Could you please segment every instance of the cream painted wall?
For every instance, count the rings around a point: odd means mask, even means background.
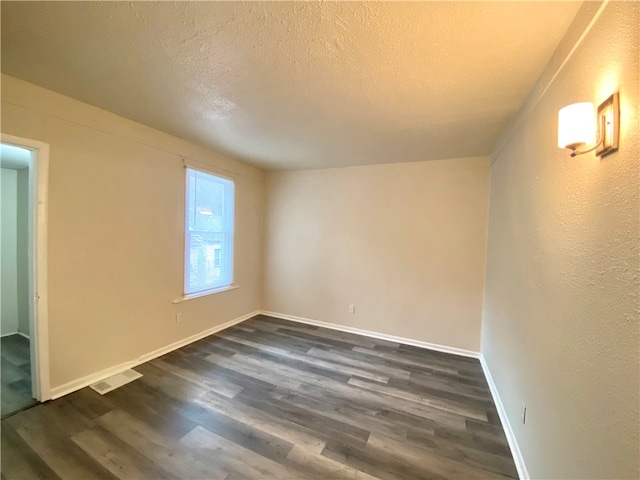
[[[263,307],[267,310],[474,351],[479,351],[489,183],[488,157],[305,171],[273,172],[268,174]],[[356,304],[356,314],[348,313],[348,304]]]
[[[24,168],[17,171],[17,275],[18,317],[18,331],[28,336],[30,335],[29,314],[29,285],[28,244],[28,226],[29,204],[29,168]]]
[[[0,303],[1,325],[0,334],[4,335],[18,332],[18,322],[17,267],[16,245],[17,237],[16,231],[17,219],[17,171],[3,168],[0,170],[1,184],[1,216],[0,221],[1,241],[1,256],[0,260],[1,274],[1,296]]]
[[[610,2],[554,80],[554,74],[601,5],[586,2],[551,63],[493,157],[487,265],[481,348],[504,404],[531,478],[639,479],[639,319],[640,189],[638,37],[639,2]],[[557,112],[562,106],[579,101],[600,102],[619,89],[621,104],[622,126],[619,152],[599,160],[592,153],[572,158],[556,147]],[[527,403],[527,425],[520,424],[521,402]]]
[[[214,153],[158,131],[83,103],[8,76],[2,75],[2,132],[45,142],[50,145],[49,202],[49,313],[51,384],[54,388],[84,376],[129,360],[260,308],[262,251],[263,171]],[[183,276],[184,172],[181,156],[192,159],[205,169],[209,168],[236,179],[235,281],[241,288],[176,304],[171,302],[182,295]],[[183,323],[176,324],[175,315],[183,313]]]

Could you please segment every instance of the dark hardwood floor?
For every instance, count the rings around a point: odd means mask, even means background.
[[[15,334],[0,338],[1,378],[1,390],[0,394],[1,412],[2,418],[37,403],[32,397],[31,383],[30,345],[28,339],[18,334]]]
[[[266,317],[259,316],[135,368],[145,376],[103,396],[87,388],[2,420],[2,478],[75,478],[304,479],[444,479],[517,478],[516,470],[483,374],[477,360]]]

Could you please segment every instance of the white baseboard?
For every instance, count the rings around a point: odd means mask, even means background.
[[[490,389],[494,402],[496,406],[501,423],[509,444],[520,480],[529,480],[530,476],[526,467],[523,456],[516,439],[515,435],[511,426],[505,409],[496,386],[494,382],[487,364],[482,353],[479,358],[482,368]]]
[[[27,339],[29,339],[31,338],[27,335],[21,332],[15,331],[17,332],[8,333],[0,335],[0,338],[4,338],[5,337],[15,335],[19,335]]]
[[[264,315],[321,327],[365,336],[418,347],[467,357],[480,358],[480,353],[474,351],[420,341],[412,339],[385,334],[326,322],[285,314],[263,310],[259,312]]]
[[[163,355],[242,322],[259,314],[360,335],[447,353],[479,359],[486,378],[514,459],[520,480],[526,480],[530,479],[524,460],[497,389],[483,355],[478,352],[405,338],[306,318],[274,312],[259,310],[249,313],[160,348],[134,359],[83,377],[51,389],[51,399],[55,399],[73,392],[111,376],[142,364]],[[5,334],[1,337],[16,334],[25,335],[19,332]]]
[[[55,399],[73,392],[111,376],[137,366],[206,337],[242,322],[260,313],[260,311],[254,311],[242,316],[193,335],[150,352],[142,355],[136,359],[113,366],[56,387],[51,389],[51,399]]]

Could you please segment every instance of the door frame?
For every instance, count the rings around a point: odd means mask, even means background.
[[[51,399],[50,379],[48,313],[48,217],[48,182],[49,160],[49,145],[39,141],[1,133],[1,143],[24,148],[32,151],[29,167],[28,267],[29,271],[29,311],[32,397],[41,402]]]

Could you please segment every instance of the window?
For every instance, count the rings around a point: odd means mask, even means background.
[[[185,294],[194,294],[231,285],[233,280],[234,185],[234,181],[188,168],[187,173],[186,198],[185,259]]]

